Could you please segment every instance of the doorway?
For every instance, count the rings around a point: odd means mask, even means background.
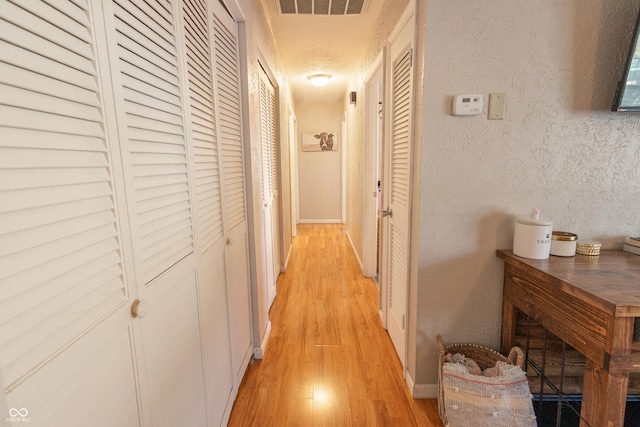
[[[365,146],[366,169],[365,174],[365,206],[363,272],[366,277],[372,277],[379,289],[379,280],[380,232],[381,219],[380,214],[381,208],[382,146],[383,113],[382,109],[383,103],[384,83],[382,65],[382,53],[375,62],[374,70],[366,83],[366,141],[371,142]]]

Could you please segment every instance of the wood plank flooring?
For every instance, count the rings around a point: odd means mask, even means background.
[[[378,291],[372,280],[364,278],[341,225],[299,225],[287,271],[278,278],[277,295],[270,312],[272,330],[263,361],[252,361],[245,375],[230,417],[229,426],[399,426],[442,427],[435,399],[413,400],[402,377],[401,366],[388,335],[382,327],[377,312]]]

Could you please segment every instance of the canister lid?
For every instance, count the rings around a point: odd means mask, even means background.
[[[530,217],[522,216],[516,216],[516,222],[526,225],[545,226],[552,226],[554,222],[539,219],[539,215],[540,211],[535,207],[532,212]]]
[[[552,240],[563,241],[576,241],[578,237],[578,235],[573,233],[561,231],[552,231]]]

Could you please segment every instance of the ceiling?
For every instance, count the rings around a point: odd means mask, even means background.
[[[360,61],[375,29],[375,23],[385,0],[371,0],[359,1],[362,5],[362,13],[349,13],[349,2],[344,0],[261,0],[274,35],[278,59],[289,82],[294,100],[298,102],[334,102],[343,100],[349,90],[349,83],[356,72]],[[320,88],[313,87],[307,79],[308,74],[327,73],[333,75],[327,86]],[[345,14],[339,15],[309,9],[315,1],[326,10],[331,10],[333,2],[345,4]],[[295,13],[290,13],[291,3],[299,2],[300,9]],[[287,13],[281,13],[280,2],[287,7]],[[309,10],[313,13],[301,13]]]

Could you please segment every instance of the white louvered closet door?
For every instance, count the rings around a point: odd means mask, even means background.
[[[110,16],[108,38],[113,73],[113,81],[133,245],[138,297],[143,304],[145,315],[139,319],[140,334],[135,337],[142,349],[143,396],[150,410],[150,424],[155,427],[183,425],[199,426],[208,423],[198,295],[197,256],[195,252],[194,221],[192,198],[203,197],[190,185],[192,181],[187,129],[191,128],[185,109],[190,107],[193,91],[185,88],[184,49],[181,34],[184,24],[181,2],[162,0],[115,0],[104,5]]]
[[[213,90],[212,57],[207,0],[185,0],[182,5],[183,13],[185,53],[189,100],[189,115],[195,167],[194,181],[197,206],[195,212],[197,231],[196,247],[200,257],[198,265],[199,277],[198,283],[205,375],[210,425],[217,426],[222,424],[225,413],[228,408],[233,387],[233,378],[225,270],[225,248],[222,215],[222,192],[220,174],[221,160],[219,139],[217,133]]]
[[[275,257],[275,244],[274,246],[277,190],[277,157],[275,103],[275,90],[266,73],[260,69],[260,108],[261,130],[262,162],[263,202],[264,244],[265,249],[264,262],[266,267],[267,307],[271,307],[276,295],[276,281],[277,275]]]
[[[409,268],[411,189],[412,117],[413,87],[412,47],[413,35],[413,21],[409,20],[390,45],[391,78],[390,97],[390,113],[389,148],[385,161],[388,196],[386,200],[391,214],[388,218],[388,237],[385,251],[387,271],[386,278],[388,293],[387,329],[401,361],[405,367],[406,361],[407,294],[409,281]]]
[[[236,391],[248,364],[252,353],[251,349],[248,240],[247,229],[245,186],[245,178],[240,79],[239,52],[237,24],[217,0],[208,0],[212,11],[211,17],[213,58],[214,64],[214,97],[218,140],[220,145],[222,181],[223,218],[226,249],[225,253],[228,303],[232,361]]]
[[[98,36],[92,21],[98,20],[87,1],[2,1],[0,5],[0,240],[0,370],[10,408],[18,408],[31,426],[130,426],[138,424],[138,414],[129,310],[129,289],[124,259],[130,252],[122,242],[122,228],[118,218],[123,202],[115,195],[113,147],[109,141],[112,135],[102,84],[109,67],[96,49]]]

